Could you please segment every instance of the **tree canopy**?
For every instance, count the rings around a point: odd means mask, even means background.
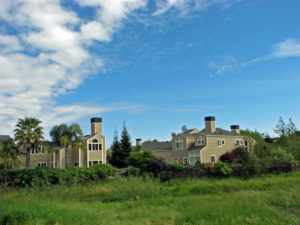
[[[39,145],[41,141],[44,137],[43,127],[39,125],[43,122],[35,118],[30,117],[26,117],[23,119],[19,119],[16,125],[16,129],[14,130],[15,136],[15,140],[18,146],[23,148],[27,151],[26,164],[27,168],[29,168],[30,164],[30,154],[31,150],[35,148]]]
[[[50,131],[50,135],[52,139],[52,141],[57,145],[66,148],[66,168],[71,167],[71,158],[70,160],[72,148],[76,147],[79,148],[85,149],[86,145],[83,139],[83,133],[81,129],[79,124],[75,123],[74,123],[69,126],[66,124],[57,125],[53,127]]]

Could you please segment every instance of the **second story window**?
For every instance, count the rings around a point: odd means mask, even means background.
[[[220,147],[224,146],[225,144],[225,140],[217,140],[217,146]]]
[[[204,136],[201,136],[197,137],[197,145],[205,145],[205,137]]]
[[[95,151],[102,150],[102,144],[99,143],[97,139],[93,139],[91,144],[88,145],[89,152],[90,151]]]
[[[41,147],[37,147],[31,150],[31,154],[34,154],[45,153],[44,148],[43,146],[39,146]]]
[[[175,139],[175,148],[178,149],[183,149],[183,139],[180,137],[179,137]]]

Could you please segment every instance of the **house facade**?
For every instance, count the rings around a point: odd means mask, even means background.
[[[34,168],[38,166],[46,166],[52,168],[66,168],[66,163],[69,167],[73,166],[84,167],[89,167],[98,164],[106,164],[106,144],[105,137],[102,132],[102,118],[91,118],[91,134],[83,137],[85,141],[86,149],[76,148],[71,149],[69,157],[66,157],[66,148],[56,147],[50,151],[43,145],[31,151],[30,165],[29,168]],[[20,160],[19,168],[26,168],[26,153],[24,152],[18,156]]]
[[[253,144],[253,140],[247,136],[241,135],[239,125],[232,125],[230,131],[219,128],[216,127],[215,118],[216,117],[210,116],[205,118],[205,128],[201,130],[195,129],[190,129],[173,137],[171,141],[161,142],[147,142],[141,143],[141,139],[138,139],[142,147],[142,150],[151,150],[156,157],[163,158],[167,162],[173,163],[194,164],[198,161],[202,163],[213,163],[219,160],[221,155],[227,152],[229,152],[238,147],[244,147],[247,151]]]

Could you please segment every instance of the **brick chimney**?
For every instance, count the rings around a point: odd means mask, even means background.
[[[240,134],[240,130],[239,125],[231,125],[231,132],[233,133]]]
[[[209,117],[205,117],[205,133],[212,133],[216,132],[215,119],[215,117],[213,116],[207,116]]]
[[[91,118],[91,135],[100,134],[102,135],[102,118],[93,117],[95,118]]]
[[[137,140],[136,138],[136,146],[142,146],[142,139],[138,138]]]

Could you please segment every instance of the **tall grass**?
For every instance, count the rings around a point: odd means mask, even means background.
[[[199,179],[173,180],[167,183],[162,183],[156,180],[133,177],[118,177],[99,183],[90,183],[68,187],[62,185],[46,187],[27,188],[12,190],[4,187],[0,189],[0,224],[112,224],[223,224],[300,224],[300,171],[288,174],[274,175],[267,175],[246,180],[242,180],[234,178],[222,179]]]

